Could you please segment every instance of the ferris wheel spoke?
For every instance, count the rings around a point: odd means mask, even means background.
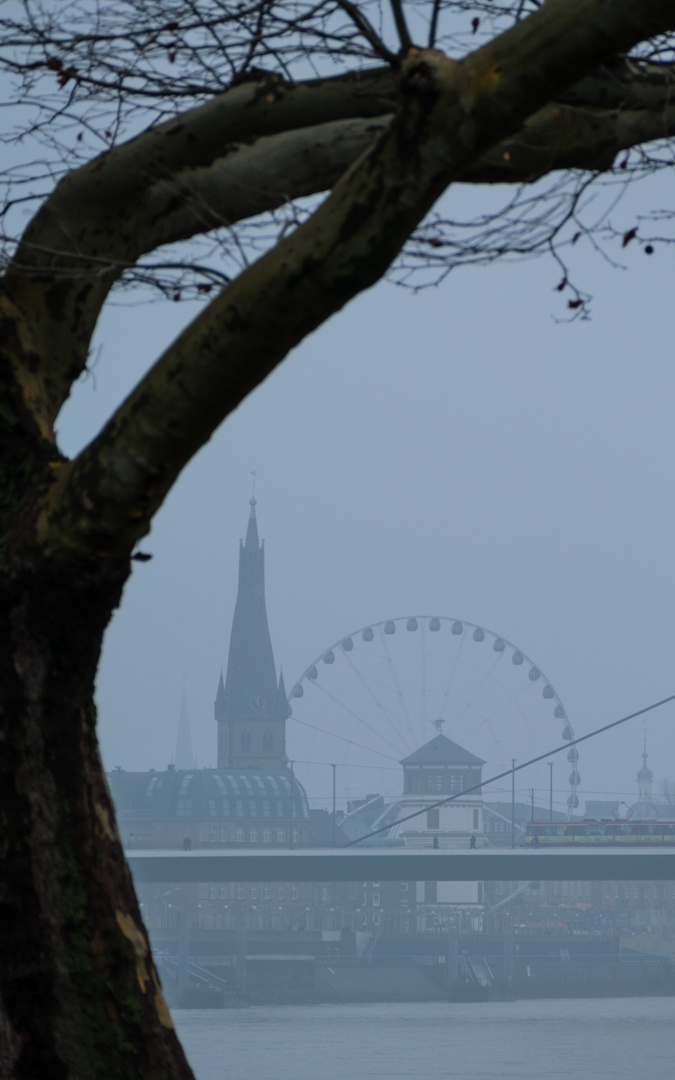
[[[446,713],[452,688],[454,684],[466,639],[463,632],[461,638],[452,667],[446,684],[441,703],[440,714],[440,718],[446,718]]]
[[[310,665],[291,690],[295,719],[314,733],[315,748],[323,737],[322,755],[334,757],[337,744],[349,749],[355,765],[343,767],[343,783],[351,784],[349,769],[354,768],[354,783],[374,791],[383,787],[377,772],[377,760],[393,763],[426,745],[438,749],[426,721],[448,720],[448,734],[464,749],[485,759],[488,769],[513,757],[523,761],[536,749],[543,753],[558,741],[552,731],[561,720],[563,741],[574,739],[567,714],[551,683],[523,651],[506,639],[481,626],[463,620],[419,615],[372,623],[335,642]],[[569,778],[568,812],[578,805],[576,793],[579,782],[577,754]],[[372,770],[370,782],[357,777],[356,769]],[[317,688],[323,697],[307,695],[309,685]]]
[[[413,742],[415,737],[406,703],[395,668],[392,662],[390,651],[388,647],[380,624],[378,627],[378,631],[381,643],[396,692],[399,704]]]
[[[360,715],[342,700],[322,685],[317,682],[313,682],[312,685],[336,704],[341,709],[348,713],[369,731],[379,739],[382,739],[397,754],[398,748],[385,737],[381,732],[374,728]]]
[[[493,674],[495,669],[498,665],[503,657],[503,653],[498,655],[492,665],[485,674],[478,686],[469,700],[464,703],[464,707],[462,711],[456,719],[457,724],[461,723],[464,716],[473,705],[481,691],[489,681]]]
[[[344,653],[344,657],[366,692],[372,699],[376,707],[387,723],[391,724],[405,745],[405,739],[404,735],[398,727],[395,717],[388,712],[377,696],[361,669],[357,666],[348,653]]]
[[[399,761],[396,757],[384,753],[381,749],[377,750],[359,743],[346,737],[309,723],[292,716],[291,719],[295,722],[301,725],[331,738],[350,745],[373,754],[378,757],[382,757],[390,761]]]

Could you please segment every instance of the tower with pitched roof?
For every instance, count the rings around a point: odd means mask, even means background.
[[[215,717],[218,727],[218,768],[258,769],[284,767],[287,762],[285,747],[285,722],[290,714],[282,675],[277,678],[266,612],[264,578],[264,543],[259,542],[255,507],[256,499],[252,498],[245,542],[240,542],[238,591],[233,619],[225,679],[221,674],[215,702]]]

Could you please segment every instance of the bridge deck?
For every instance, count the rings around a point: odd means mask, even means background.
[[[279,851],[247,849],[199,850],[189,852],[158,850],[132,850],[126,854],[136,882],[221,882],[298,881],[311,882],[375,880],[402,881],[425,880],[448,881],[607,880],[612,881],[675,880],[675,848],[620,850],[598,846],[581,850],[558,849],[548,850],[498,849],[448,852],[399,849],[392,851],[365,849],[308,849]]]

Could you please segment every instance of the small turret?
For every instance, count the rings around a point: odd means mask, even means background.
[[[645,733],[643,745],[643,765],[638,771],[637,776],[640,800],[651,800],[651,793],[653,778],[653,773],[647,765],[646,735]]]

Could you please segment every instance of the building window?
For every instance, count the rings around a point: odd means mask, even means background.
[[[408,892],[408,883],[406,882],[401,882],[400,885],[401,892]]]
[[[434,788],[434,775],[429,773],[426,776],[425,786],[427,792],[433,792]]]
[[[297,828],[293,828],[292,831],[292,839],[293,843],[299,843],[300,835],[299,837],[299,832]]]
[[[227,842],[228,838],[228,831],[227,826],[222,826],[220,830],[220,839],[222,843]]]
[[[250,888],[250,896],[251,900],[256,900],[257,898],[257,886],[256,884],[252,884]]]
[[[263,899],[269,901],[271,898],[271,887],[269,884],[265,884],[263,888]]]
[[[228,895],[227,888],[227,884],[221,884],[220,889],[220,900],[226,900]]]
[[[298,900],[299,891],[298,890],[298,886],[296,885],[292,885],[291,888],[291,899],[294,900]]]
[[[375,908],[380,906],[380,892],[373,892],[372,897],[372,904]]]
[[[240,744],[241,752],[246,753],[251,753],[251,734],[248,732],[243,732],[241,735]]]
[[[218,838],[218,829],[216,825],[211,825],[209,832],[209,838],[211,842],[217,842]]]
[[[251,843],[258,843],[258,829],[255,827],[250,827],[249,838]]]
[[[263,830],[263,842],[267,844],[271,843],[272,838],[271,831],[268,827]]]
[[[426,820],[426,827],[430,830],[437,830],[439,827],[440,814],[439,809],[432,809],[427,811]]]
[[[442,790],[442,774],[436,774],[434,778],[434,790],[440,793]]]
[[[283,884],[279,884],[277,890],[277,900],[285,900],[285,887]]]
[[[409,791],[412,793],[417,793],[419,789],[419,778],[417,773],[410,773],[409,776]]]
[[[237,899],[243,899],[244,897],[244,888],[243,884],[238,884],[236,888]]]
[[[280,827],[277,831],[277,837],[276,835],[277,843],[281,844],[286,842],[286,830]]]
[[[243,843],[245,839],[244,829],[241,825],[236,828],[236,843]]]
[[[263,753],[272,753],[274,749],[274,735],[270,732],[266,732],[263,737]]]
[[[328,890],[327,886],[322,886],[321,889],[321,900],[325,902],[326,901],[328,900]]]

